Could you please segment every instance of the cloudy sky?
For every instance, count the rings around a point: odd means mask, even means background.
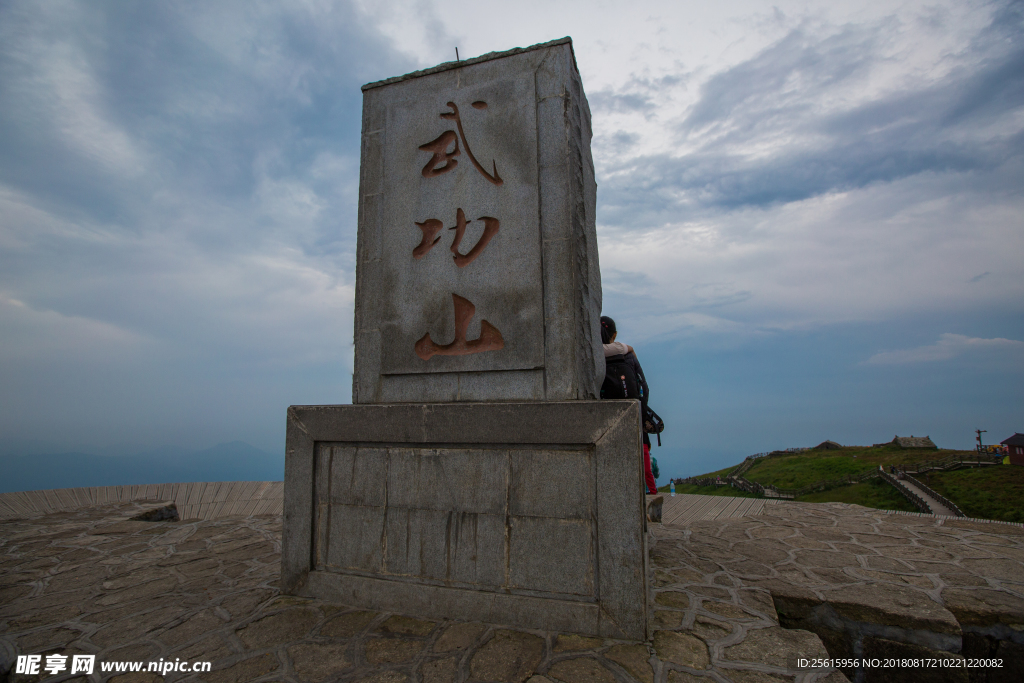
[[[331,2],[2,2],[0,13],[0,454],[78,450],[109,455],[172,446],[199,449],[235,439],[282,454],[287,405],[349,402],[361,84],[452,60],[456,45],[464,58],[570,35],[593,113],[600,254],[606,307],[646,368],[654,407],[669,423],[657,455],[665,478],[717,469],[755,452],[832,440],[856,445],[927,433],[942,447],[970,448],[977,427],[996,442],[1024,428],[1024,3],[1012,1],[864,2]]]

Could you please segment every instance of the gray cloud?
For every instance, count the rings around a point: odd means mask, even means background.
[[[11,3],[0,6],[0,101],[18,104],[0,108],[0,325],[9,334],[0,350],[0,431],[17,436],[43,428],[50,437],[100,441],[127,438],[201,446],[245,434],[261,447],[276,448],[278,415],[300,377],[305,377],[310,394],[335,403],[349,394],[343,359],[350,354],[350,331],[362,84],[415,67],[346,4],[289,5],[242,2],[131,6],[115,3]],[[203,416],[211,400],[230,406],[217,421]],[[48,423],[55,409],[63,416],[58,427]]]
[[[944,332],[936,343],[915,348],[880,352],[870,357],[864,364],[871,365],[900,365],[927,362],[947,361],[966,354],[985,354],[990,356],[994,354],[1004,355],[1009,362],[1010,368],[1020,370],[1024,355],[1024,342],[1016,340],[1001,338],[985,339]]]
[[[3,16],[0,97],[20,104],[0,112],[0,181],[69,212],[82,211],[101,222],[134,224],[152,208],[148,200],[171,183],[183,193],[244,201],[256,190],[259,170],[278,174],[309,165],[322,152],[357,154],[358,140],[340,133],[359,126],[359,84],[405,66],[342,5],[304,11],[276,10],[262,3],[174,4],[127,10],[119,4],[71,4],[61,13],[29,4],[7,6]]]
[[[633,76],[621,87],[614,90],[609,89],[599,90],[588,94],[588,101],[592,111],[598,115],[611,112],[637,112],[650,115],[662,105],[659,93],[665,89],[683,85],[689,80],[689,74],[674,74],[655,78]]]
[[[996,10],[991,21],[960,54],[944,57],[954,63],[945,77],[908,79],[866,98],[860,94],[872,72],[891,59],[884,50],[894,38],[892,22],[840,28],[823,37],[800,28],[748,60],[708,78],[695,104],[683,115],[676,126],[677,144],[688,150],[685,154],[664,153],[628,158],[604,158],[602,196],[605,222],[619,225],[639,215],[655,226],[665,215],[684,210],[689,214],[797,201],[922,174],[998,171],[1010,185],[1024,159],[1024,130],[1018,116],[1024,104],[1024,27],[1019,2]],[[643,90],[633,83],[627,87],[632,97],[642,97]]]

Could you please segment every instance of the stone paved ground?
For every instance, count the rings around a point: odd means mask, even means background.
[[[708,599],[730,600],[767,615],[774,606],[783,626],[812,630],[826,642],[833,657],[955,657],[1002,658],[1003,669],[908,670],[896,672],[846,670],[847,675],[868,680],[931,680],[1018,681],[1024,679],[1024,530],[1020,526],[913,515],[898,515],[851,505],[789,503],[765,507],[763,516],[690,523],[686,528],[656,528],[659,540],[652,554],[656,568],[656,602],[663,606],[675,601],[682,607],[702,601],[702,610],[654,613],[657,624],[696,628],[702,619],[716,618],[709,612],[737,613]],[[720,632],[723,641],[710,641],[713,663],[726,668],[754,642],[768,642],[778,637],[777,657],[770,663],[779,668],[789,661],[781,653],[800,649],[791,630],[786,642],[781,634],[787,629],[774,631],[740,621],[732,623],[732,633]],[[742,647],[729,647],[746,630]]]
[[[200,677],[170,673],[166,680],[243,681],[373,681],[377,683],[443,683],[455,681],[556,681],[567,683],[685,683],[694,674],[741,683],[760,680],[762,649],[783,642],[825,654],[814,634],[778,628],[770,602],[746,607],[737,598],[711,599],[702,606],[686,593],[659,593],[659,629],[652,643],[642,644],[539,631],[515,630],[489,624],[423,620],[400,615],[368,612],[278,594],[280,517],[230,518],[189,523],[123,521],[143,508],[135,503],[2,522],[0,535],[0,636],[13,654],[96,653],[101,661],[212,660],[213,671]],[[156,674],[114,675],[113,681],[157,681]],[[799,675],[805,681],[822,679],[824,674],[811,672]],[[768,638],[750,637],[760,626]],[[36,677],[12,675],[12,680],[40,680]]]
[[[1024,629],[1021,570],[1024,535],[1019,527],[935,521],[930,518],[892,516],[842,506],[786,505],[763,516],[698,523],[681,530],[654,524],[655,605],[653,642],[641,644],[467,622],[436,621],[358,610],[278,594],[280,517],[240,517],[198,522],[131,522],[124,518],[155,505],[124,504],[0,522],[0,661],[14,654],[96,653],[99,661],[211,660],[214,671],[203,675],[168,673],[168,681],[372,681],[376,683],[439,683],[472,681],[592,683],[662,683],[845,680],[842,672],[795,670],[795,656],[827,656],[821,638],[808,630],[781,627],[775,605],[782,605],[783,625],[804,625],[832,637],[820,624],[854,627],[876,617],[896,625],[869,635],[884,646],[890,638],[915,637],[931,645],[950,644],[956,621],[997,627],[996,650]],[[156,674],[96,674],[89,680],[158,681]],[[876,601],[856,597],[873,591],[884,597]],[[12,681],[41,679],[11,674]],[[822,620],[822,605],[834,611]],[[81,680],[64,675],[49,680]]]

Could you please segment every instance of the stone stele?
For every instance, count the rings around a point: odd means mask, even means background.
[[[364,86],[355,327],[354,406],[292,406],[288,411],[281,585],[285,591],[375,610],[639,640],[647,638],[647,561],[638,402],[596,400],[605,369],[599,331],[601,296],[594,217],[596,187],[590,149],[590,117],[569,39],[490,55]]]
[[[595,226],[596,185],[590,148],[591,120],[569,37],[534,47],[490,54],[363,86],[364,97],[358,231],[353,398],[355,404],[435,401],[568,400],[597,399],[605,370],[600,342],[601,289]]]

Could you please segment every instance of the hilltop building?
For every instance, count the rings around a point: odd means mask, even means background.
[[[874,444],[874,447],[889,445],[896,445],[903,449],[916,448],[924,448],[937,450],[936,444],[931,440],[929,436],[921,437],[904,437],[894,436],[894,439],[890,442]]]
[[[1008,455],[1010,464],[1017,465],[1024,465],[1024,434],[1016,433],[1013,436],[1002,441],[1001,444],[1007,446]]]
[[[830,440],[826,440],[815,447],[816,450],[832,450],[842,448],[841,444]]]

